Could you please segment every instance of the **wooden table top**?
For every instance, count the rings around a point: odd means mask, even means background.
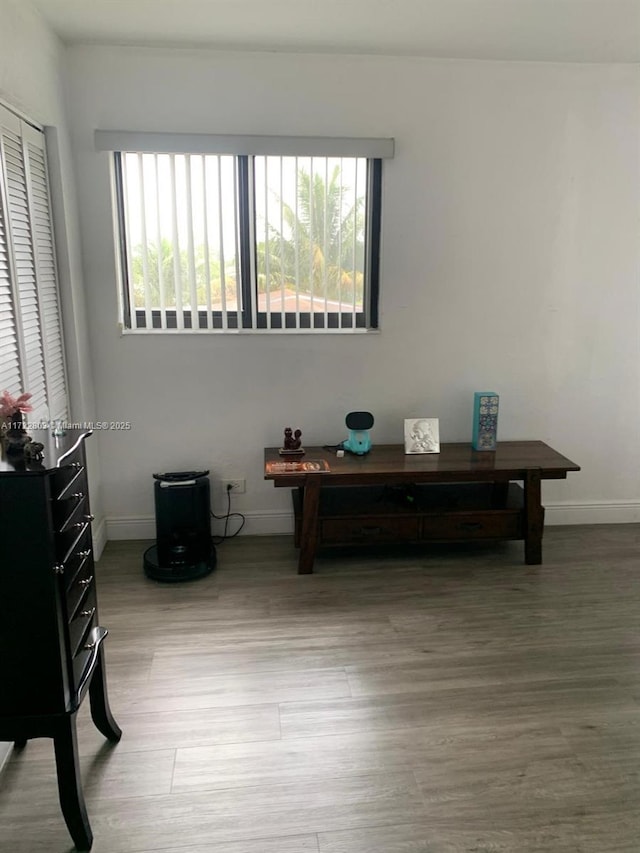
[[[310,476],[326,477],[334,483],[365,483],[397,478],[404,481],[443,481],[458,477],[463,480],[522,479],[530,469],[539,469],[542,479],[566,479],[567,472],[580,470],[579,466],[541,441],[499,441],[496,451],[475,451],[469,443],[442,443],[438,454],[405,454],[403,445],[374,445],[368,454],[360,456],[345,453],[344,457],[338,458],[333,450],[317,447],[306,447],[304,456],[295,461],[305,462],[326,461],[330,471],[320,473],[314,470],[285,472],[269,470],[274,462],[294,461],[279,455],[278,448],[266,448],[264,452],[265,464],[265,479],[272,480],[276,486],[303,486]]]

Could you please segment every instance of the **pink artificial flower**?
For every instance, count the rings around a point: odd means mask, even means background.
[[[6,390],[0,394],[0,416],[8,418],[19,412],[26,413],[33,411],[33,406],[27,402],[33,395],[29,393],[21,393],[18,397],[14,397]]]

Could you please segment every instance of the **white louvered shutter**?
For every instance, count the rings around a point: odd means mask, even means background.
[[[43,133],[25,122],[6,108],[0,106],[0,275],[0,390],[6,389],[14,395],[24,392],[31,392],[33,409],[28,420],[67,419],[67,391],[62,332]]]
[[[23,131],[23,141],[25,146],[35,265],[41,328],[48,408],[50,419],[67,419],[67,390],[56,264],[43,134],[28,126]]]
[[[6,204],[2,190],[2,165],[0,161],[0,391],[21,388],[22,384],[14,307],[14,300],[12,291],[6,221]]]

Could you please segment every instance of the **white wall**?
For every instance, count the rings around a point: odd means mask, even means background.
[[[83,282],[80,257],[80,242],[74,174],[66,118],[61,64],[64,47],[29,4],[18,0],[0,0],[0,99],[36,123],[46,127],[56,242],[59,268],[71,410],[74,419],[93,420],[95,409]],[[92,509],[98,520],[94,528],[94,538],[97,554],[103,549],[106,533],[100,496],[97,442],[89,441],[88,449]]]
[[[208,466],[214,477],[247,477],[247,492],[234,505],[247,514],[249,533],[290,529],[289,494],[262,480],[262,446],[279,444],[284,425],[302,429],[305,445],[335,443],[345,437],[344,416],[348,410],[367,409],[375,414],[374,442],[400,442],[404,416],[439,416],[442,441],[470,440],[473,390],[494,390],[501,395],[500,439],[543,439],[583,467],[566,481],[543,484],[550,522],[640,521],[640,382],[638,289],[640,188],[639,145],[639,80],[637,67],[432,61],[406,58],[226,53],[91,47],[70,48],[66,63],[73,147],[77,172],[98,418],[133,422],[132,432],[100,434],[104,501],[111,538],[153,534],[152,471]],[[364,336],[120,336],[118,329],[108,155],[93,151],[94,129],[396,137],[396,158],[385,163],[381,316],[381,332]],[[214,490],[216,509],[223,508],[220,488]]]
[[[74,229],[75,201],[73,179],[63,102],[60,68],[62,48],[59,42],[30,8],[18,0],[0,0],[0,100],[42,125],[48,125],[55,129],[56,136],[54,157],[58,165],[57,181],[65,190],[57,197],[58,214],[68,219],[68,232],[59,245],[64,274],[62,283],[65,313],[65,325],[69,334],[68,366],[75,411],[85,417],[91,417],[91,384],[87,370],[89,354],[85,336],[83,349],[81,336],[74,334],[75,322],[87,324],[82,318],[84,301],[81,286],[77,223]],[[96,511],[101,514],[97,484],[92,489],[92,503]],[[0,770],[9,751],[9,745],[0,743]]]

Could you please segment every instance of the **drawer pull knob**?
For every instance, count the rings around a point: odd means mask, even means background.
[[[364,526],[360,528],[361,534],[366,535],[379,535],[382,531],[381,527],[377,526]]]
[[[80,616],[87,618],[91,618],[94,615],[95,611],[95,607],[94,607],[89,610],[85,610],[81,611]]]
[[[483,526],[482,522],[463,522],[458,525],[459,529],[468,531],[477,530],[481,529]]]
[[[82,559],[84,559],[90,555],[91,553],[91,549],[85,549],[87,550],[82,550],[77,552],[77,556]]]
[[[71,467],[76,470],[79,470],[83,468],[82,463],[78,462],[73,462],[70,467]]]
[[[79,529],[84,527],[85,526],[85,522],[77,522],[72,525],[72,527],[75,529]]]
[[[83,579],[79,581],[79,585],[84,587],[88,587],[92,582],[93,580],[93,576],[89,576],[88,578]]]
[[[92,522],[95,518],[95,516],[94,515],[90,513],[91,514],[87,514],[83,517],[87,520],[86,521]]]
[[[71,499],[72,498],[79,501],[83,499],[84,497],[85,496],[83,492],[76,492],[71,495]]]
[[[97,644],[96,642],[91,642],[84,645],[84,650],[91,651],[95,649]]]
[[[58,563],[53,566],[53,569],[54,573],[59,574],[63,574],[65,569],[64,564]]]

